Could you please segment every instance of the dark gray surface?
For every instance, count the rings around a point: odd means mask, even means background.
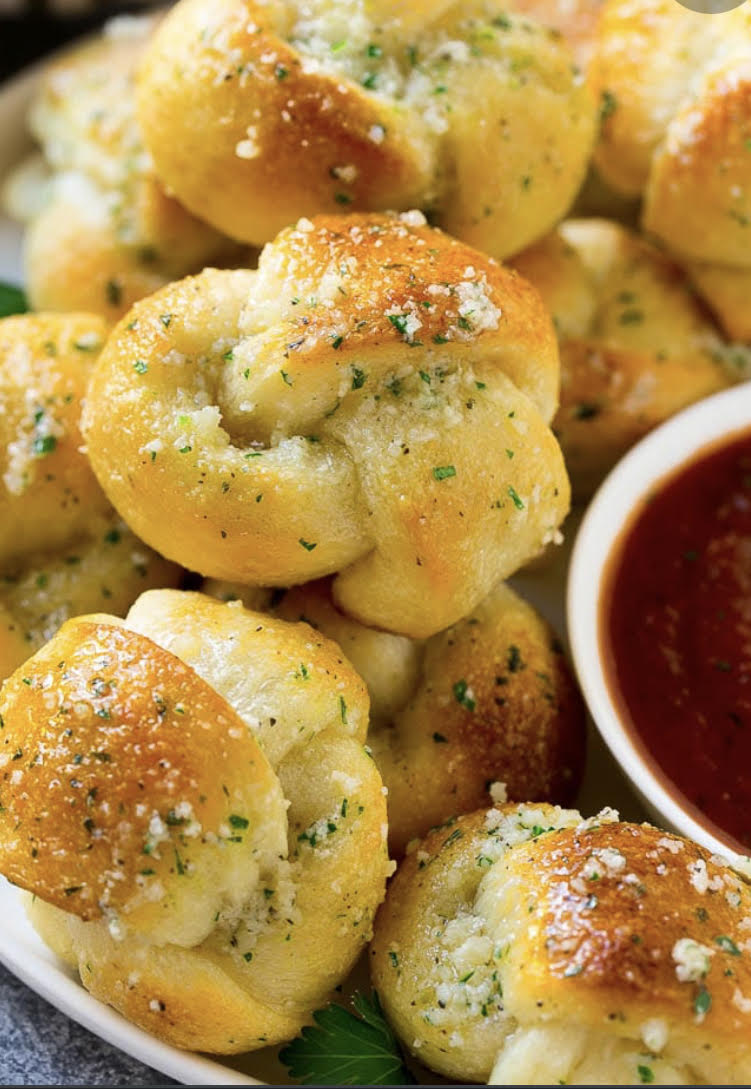
[[[126,1055],[75,1023],[33,992],[0,965],[0,1085],[30,1085],[107,1086],[171,1086],[177,1083]]]

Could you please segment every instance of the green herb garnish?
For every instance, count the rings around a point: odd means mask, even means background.
[[[0,317],[4,317],[27,312],[29,308],[27,299],[23,290],[18,287],[4,282],[0,282]]]
[[[330,1085],[415,1085],[415,1080],[405,1065],[397,1039],[385,1019],[377,993],[373,990],[371,998],[355,993],[352,998],[352,1004],[358,1016],[341,1006],[333,1004],[313,1013],[314,1025],[303,1028],[300,1035],[280,1051],[279,1058],[292,1076],[305,1084]]]

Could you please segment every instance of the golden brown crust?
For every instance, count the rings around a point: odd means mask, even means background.
[[[644,228],[664,241],[672,252],[682,257],[751,269],[749,230],[751,223],[751,169],[749,147],[751,140],[751,60],[747,57],[751,44],[751,18],[747,18],[746,58],[732,60],[707,74],[697,101],[689,101],[672,119],[668,138],[654,154],[645,196]],[[686,215],[687,209],[696,209],[696,214]]]
[[[749,1060],[748,1030],[751,977],[748,956],[751,890],[726,864],[691,842],[648,826],[613,822],[612,815],[586,822],[551,807],[509,807],[473,814],[431,834],[401,866],[379,915],[373,950],[374,977],[386,1007],[406,1041],[414,1031],[428,1049],[435,1069],[453,1073],[463,1058],[476,1066],[458,1039],[479,1031],[469,998],[459,1004],[450,986],[443,995],[447,1018],[435,1020],[438,972],[431,964],[434,950],[443,946],[453,969],[453,987],[466,949],[456,941],[467,927],[465,916],[475,919],[473,934],[486,936],[502,993],[502,1010],[491,1013],[496,1025],[485,1033],[485,1063],[496,1048],[494,1077],[511,1075],[510,1056],[518,1057],[524,1033],[566,1029],[572,1039],[586,1030],[590,1048],[601,1048],[591,1057],[579,1057],[601,1081],[634,1051],[634,1064],[667,1063],[682,1079],[739,1083]],[[408,1003],[415,986],[424,988],[419,1011],[436,1029],[418,1029]],[[557,1072],[557,1056],[550,1056],[548,1075],[576,1078],[577,1068]],[[397,972],[390,954],[399,949]]]
[[[513,12],[527,16],[545,26],[551,27],[560,32],[571,48],[578,65],[584,69],[588,66],[595,43],[595,35],[602,8],[605,0],[547,0],[513,0],[509,7]]]
[[[148,589],[176,585],[182,576],[181,570],[144,546],[113,510],[106,515],[91,520],[85,533],[70,540],[65,547],[51,552],[42,550],[23,557],[3,569],[0,585],[0,678],[4,678],[52,637],[65,620],[95,610],[106,609],[122,617],[139,594]]]
[[[341,570],[333,593],[344,609],[366,622],[417,636],[429,635],[467,613],[494,584],[540,548],[568,508],[568,491],[559,451],[544,422],[555,407],[558,358],[549,319],[535,292],[521,278],[432,228],[416,213],[403,216],[320,217],[287,230],[263,254],[258,271],[212,272],[170,286],[137,306],[112,334],[89,389],[85,430],[92,463],[112,501],[136,530],[169,558],[181,553],[201,573],[248,583],[290,584]],[[162,518],[166,495],[170,503],[170,520]]]
[[[231,708],[186,665],[142,636],[113,625],[80,618],[66,623],[56,637],[9,679],[3,689],[2,790],[4,805],[0,818],[0,865],[8,878],[60,908],[87,920],[99,918],[106,909],[130,911],[146,885],[172,880],[193,866],[192,846],[182,833],[193,819],[216,836],[251,786],[270,792],[273,775],[257,744]],[[212,752],[212,770],[206,766],[205,751]],[[155,813],[160,819],[160,832],[153,832]],[[67,810],[75,811],[75,818],[62,819]],[[151,870],[149,883],[142,876],[145,868]],[[159,841],[166,834],[167,850]]]
[[[494,783],[504,783],[508,797],[569,803],[574,797],[584,767],[584,706],[557,639],[543,619],[508,587],[500,585],[466,619],[422,643],[367,628],[342,614],[332,603],[329,582],[322,581],[289,590],[269,606],[285,620],[306,620],[339,644],[366,681],[371,699],[371,725],[367,739],[388,791],[389,841],[392,854],[402,856],[408,842],[446,819],[490,803],[489,787]]]
[[[163,176],[172,186],[176,177],[184,198],[210,221],[224,222],[232,235],[261,245],[302,215],[341,211],[342,198],[357,210],[416,207],[428,183],[425,142],[414,125],[400,126],[395,110],[387,110],[362,92],[325,73],[304,71],[302,59],[267,24],[270,13],[257,3],[222,0],[208,8],[205,3],[184,4],[166,23],[145,58],[140,74],[139,113],[146,138]],[[180,117],[205,118],[221,117],[224,124],[212,128],[211,147],[195,126],[185,126]],[[237,150],[245,142],[262,142],[267,154],[246,157]],[[369,135],[375,125],[397,136],[385,141]],[[209,17],[211,30],[199,40],[194,29]],[[355,179],[347,184],[347,166],[355,166]],[[337,165],[345,170],[344,179],[336,176]],[[185,78],[193,70],[198,78]]]
[[[561,401],[553,426],[560,440],[576,496],[584,499],[628,448],[655,426],[688,405],[728,385],[732,378],[721,362],[724,346],[681,271],[656,249],[620,225],[604,220],[569,220],[549,237],[515,258],[514,266],[538,288],[553,314],[559,338],[561,358]]]
[[[750,889],[725,864],[713,861],[709,851],[648,825],[604,824],[580,834],[574,828],[539,837],[507,859],[503,882],[518,879],[518,888],[534,894],[536,906],[522,936],[509,952],[512,981],[507,993],[510,1004],[531,1012],[534,994],[544,988],[554,1011],[576,993],[582,1015],[599,1020],[621,1008],[629,1019],[642,1014],[641,1003],[647,1002],[654,1013],[693,1025],[697,993],[709,989],[712,1001],[697,1031],[714,1037],[748,1032],[748,1019],[731,1000],[736,989],[751,992],[751,960],[740,951],[747,943],[742,924],[751,906]],[[710,949],[708,971],[695,981],[681,981],[673,954],[676,942],[689,938]],[[698,891],[698,874],[706,874],[709,890]]]
[[[109,512],[109,506],[85,458],[81,456],[80,414],[83,397],[95,360],[105,340],[107,328],[102,318],[88,314],[65,315],[21,315],[0,320],[0,453],[0,564],[9,565],[27,553],[44,549],[54,550],[85,531],[91,518]]]
[[[585,725],[583,703],[554,633],[536,612],[505,586],[498,587],[467,618],[427,642],[420,685],[394,723],[393,729],[375,733],[371,742],[375,758],[388,788],[393,850],[400,855],[410,840],[425,833],[427,828],[488,802],[492,783],[504,784],[508,798],[567,803],[573,799],[583,772]]]
[[[751,218],[751,165],[746,144],[751,135],[751,72],[748,57],[751,34],[751,17],[745,5],[709,17],[667,0],[606,0],[598,30],[598,40],[590,70],[592,84],[602,96],[604,119],[601,138],[595,152],[595,164],[612,187],[628,195],[644,194],[644,226],[680,258],[749,268],[750,261],[746,226]]]
[[[134,73],[155,19],[132,20],[122,34],[106,29],[101,37],[58,58],[45,68],[30,110],[30,126],[44,153],[44,172],[30,172],[25,162],[7,184],[5,197],[10,213],[30,221],[25,250],[27,289],[34,309],[60,311],[87,310],[114,321],[127,311],[133,303],[170,280],[234,254],[236,247],[207,225],[198,221],[161,187],[143,143],[134,113]]]
[[[728,338],[738,341],[751,341],[751,309],[748,305],[748,301],[751,296],[751,269],[732,267],[694,262],[684,262],[687,273],[699,294],[711,309]]]
[[[184,0],[158,29],[139,73],[139,116],[159,173],[191,209],[232,236],[261,245],[295,218],[349,208],[361,210],[432,208],[444,229],[500,257],[510,254],[538,236],[566,212],[580,182],[593,136],[593,100],[581,80],[572,74],[569,53],[550,32],[510,15],[493,3],[429,5],[418,12],[387,4],[257,3],[252,0]],[[477,133],[501,128],[503,141],[477,139]],[[538,136],[533,148],[524,138],[533,117]]]
[[[244,714],[275,769],[294,747],[309,744],[319,732],[333,728],[359,742],[365,742],[368,720],[368,695],[364,683],[341,652],[339,647],[324,635],[312,631],[306,622],[294,624],[242,608],[237,600],[228,606],[202,594],[165,590],[142,594],[127,614],[128,627],[145,634],[190,665],[230,703]],[[272,714],[263,714],[264,701],[284,704],[286,728],[279,730]]]
[[[140,249],[124,245],[108,223],[92,205],[62,196],[45,206],[28,226],[25,242],[24,262],[29,296],[36,309],[54,311],[86,310],[114,321],[126,313],[137,300],[151,294],[169,280],[195,270],[203,264],[202,260],[172,261],[168,272],[164,258],[155,257],[151,243],[142,242]],[[144,182],[144,198],[164,207],[164,216],[171,216],[176,205],[152,182]],[[213,263],[220,257],[220,249],[207,249],[206,258]],[[163,252],[169,253],[170,246],[163,242]]]
[[[600,138],[594,152],[595,164],[607,183],[619,193],[635,196],[642,192],[647,182],[652,154],[665,134],[665,118],[671,117],[682,101],[685,91],[681,77],[685,67],[699,63],[707,36],[688,32],[703,17],[677,10],[671,0],[643,0],[629,4],[622,0],[606,0],[599,22],[597,40],[590,66],[591,82],[601,101],[603,117]],[[682,51],[685,62],[676,58]]]
[[[385,798],[378,770],[362,744],[367,722],[367,694],[336,646],[303,624],[291,625],[195,594],[166,590],[143,594],[124,623],[109,617],[85,617],[71,622],[3,687],[0,765],[0,869],[36,895],[30,918],[53,949],[78,969],[85,987],[143,1027],[175,1046],[232,1054],[292,1037],[348,973],[368,938],[387,874]]]
[[[33,314],[0,320],[0,679],[6,676],[46,641],[69,616],[103,607],[123,614],[142,589],[175,583],[179,571],[140,543],[110,507],[82,451],[80,413],[87,382],[108,330],[102,318],[91,314]]]

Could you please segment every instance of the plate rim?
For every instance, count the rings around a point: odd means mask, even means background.
[[[9,938],[5,930],[0,931],[0,963],[23,983],[67,1016],[105,1042],[117,1048],[135,1059],[184,1084],[225,1085],[262,1085],[267,1084],[196,1052],[183,1051],[166,1043],[127,1020],[113,1008],[96,998],[65,970],[64,962],[50,952],[49,960],[34,949],[35,941],[41,942],[25,914],[22,901],[26,894],[5,879],[0,877],[0,908],[4,901],[13,898],[24,917],[21,927],[33,941],[19,944],[13,941],[13,927]]]

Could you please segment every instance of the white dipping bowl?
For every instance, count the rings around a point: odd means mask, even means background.
[[[739,859],[733,840],[693,806],[660,770],[656,761],[628,727],[609,687],[605,658],[605,641],[601,634],[601,601],[611,560],[647,494],[679,471],[700,459],[702,453],[751,432],[751,382],[746,382],[703,400],[669,419],[634,446],[608,475],[586,511],[574,545],[567,583],[567,625],[573,661],[588,707],[601,736],[658,825],[673,830],[724,856]]]

